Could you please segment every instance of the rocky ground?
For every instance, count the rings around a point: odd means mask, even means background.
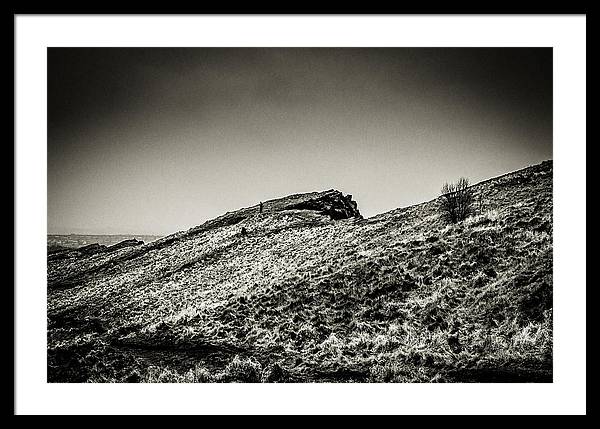
[[[552,161],[547,162],[474,185],[477,214],[455,225],[447,225],[440,217],[436,200],[363,219],[353,199],[336,191],[302,194],[265,202],[262,214],[258,205],[232,212],[191,229],[144,244],[132,242],[89,251],[48,252],[48,382],[549,382],[552,378]]]

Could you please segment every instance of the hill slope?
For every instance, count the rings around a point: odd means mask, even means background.
[[[298,381],[552,381],[552,161],[547,162],[474,185],[479,213],[458,225],[444,225],[436,209],[437,200],[362,219],[353,199],[336,191],[302,194],[265,202],[262,214],[256,206],[232,212],[191,229],[149,243],[89,254],[65,253],[63,257],[48,257],[48,381]]]

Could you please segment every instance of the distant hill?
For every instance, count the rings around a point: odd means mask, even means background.
[[[457,225],[446,225],[438,215],[438,199],[363,219],[353,198],[334,190],[297,195],[265,202],[261,214],[258,205],[229,213],[194,228],[147,243],[105,249],[99,252],[75,252],[48,259],[48,382],[111,381],[154,381],[385,382],[552,381],[552,161],[546,162],[473,185],[478,213]]]
[[[146,242],[150,242],[162,237],[158,235],[141,235],[129,234],[107,235],[65,234],[48,234],[47,239],[48,250],[59,250],[65,248],[78,248],[93,244],[97,244],[106,246],[110,246],[129,239],[134,239]]]

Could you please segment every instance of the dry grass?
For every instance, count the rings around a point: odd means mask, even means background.
[[[48,289],[49,381],[184,382],[436,382],[459,381],[548,381],[552,372],[552,164],[546,163],[476,185],[472,188],[484,201],[482,211],[454,225],[446,225],[438,216],[435,201],[394,211],[364,220],[335,220],[311,210],[285,210],[251,214],[241,220],[234,213],[221,221],[143,246],[142,251],[125,249],[103,259],[52,261],[48,275],[53,280],[74,272],[80,273],[76,287]],[[239,233],[242,226],[250,233],[242,237]],[[86,271],[101,264],[103,269]]]

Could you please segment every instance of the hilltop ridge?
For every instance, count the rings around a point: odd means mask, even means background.
[[[298,194],[263,202],[262,214],[257,205],[230,212],[190,229],[144,244],[134,243],[99,252],[72,252],[65,258],[48,257],[48,381],[549,381],[552,374],[552,161],[546,162],[473,185],[477,214],[458,224],[446,225],[438,214],[437,199],[363,219],[353,198],[336,190]]]
[[[249,207],[236,210],[207,221],[198,226],[163,237],[137,249],[127,252],[115,252],[120,249],[143,245],[143,241],[132,239],[123,241],[111,246],[92,244],[75,249],[49,250],[49,260],[66,259],[75,262],[74,266],[57,265],[49,277],[49,288],[56,288],[74,287],[84,280],[84,276],[94,274],[113,265],[138,257],[144,253],[162,248],[177,242],[214,229],[236,225],[253,216],[270,216],[275,215],[279,212],[307,211],[326,216],[333,220],[356,218],[361,219],[362,217],[357,207],[357,203],[352,200],[352,195],[344,195],[339,191],[331,189],[326,191],[297,194],[265,201],[263,205],[263,212],[259,212],[259,204]],[[105,258],[98,258],[89,265],[81,262],[80,254],[92,255],[105,252]]]

